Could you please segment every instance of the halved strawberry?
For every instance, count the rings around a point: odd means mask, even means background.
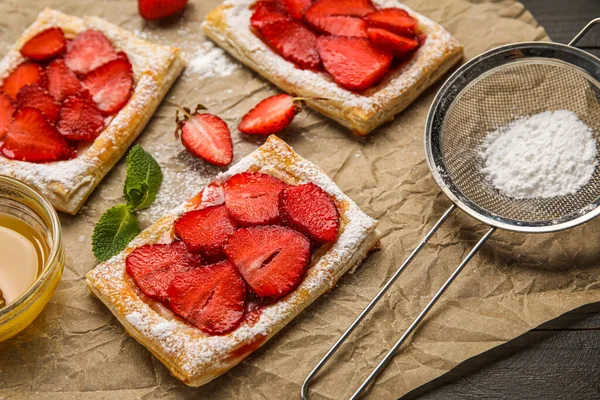
[[[260,102],[244,116],[238,126],[238,130],[246,134],[261,135],[265,135],[277,133],[284,129],[291,123],[295,116],[301,109],[296,103],[296,99],[287,94],[280,94],[266,98]]]
[[[230,235],[236,229],[229,216],[225,205],[220,205],[197,210],[189,211],[178,218],[174,225],[176,235],[185,243],[190,251],[195,252],[201,252],[207,256],[212,256],[222,252],[225,243]]]
[[[39,33],[27,41],[20,50],[21,54],[25,57],[37,61],[44,61],[55,57],[63,53],[66,49],[66,39],[64,33],[60,27],[51,27]]]
[[[6,94],[0,93],[0,143],[4,138],[12,121],[12,117],[16,109],[15,105],[12,101]]]
[[[396,55],[403,56],[417,48],[419,46],[419,42],[413,39],[401,36],[380,28],[368,28],[368,38],[374,46],[387,51],[392,50]]]
[[[371,45],[368,39],[362,38],[336,37],[329,37],[321,36],[317,42],[317,47],[326,70],[339,85],[350,90],[359,92],[368,89],[379,81],[387,72],[393,59],[392,53],[380,50]]]
[[[67,51],[64,57],[67,65],[71,70],[78,74],[85,74],[117,58],[117,54],[108,38],[100,31],[96,30],[87,30],[78,34],[68,46]]]
[[[63,59],[56,59],[49,64],[46,69],[48,91],[57,101],[61,102],[68,97],[75,94],[79,91],[81,85],[79,80],[73,71],[70,70]]]
[[[321,62],[316,47],[316,43],[317,35],[304,26],[301,22],[290,19],[285,19],[272,22],[264,25],[260,28],[260,32],[267,43],[272,47],[285,59],[293,63],[298,67],[304,69],[319,69]]]
[[[369,25],[385,29],[402,36],[414,37],[417,33],[418,29],[418,21],[412,17],[404,10],[396,8],[387,8],[376,11],[365,16],[365,20]]]
[[[280,180],[267,174],[256,172],[244,172],[232,176],[223,185],[225,196],[225,203],[231,217],[240,224],[245,226],[275,224],[279,222],[279,213],[278,202],[279,194],[287,185]]]
[[[26,62],[19,65],[4,81],[2,91],[8,95],[13,101],[17,101],[17,95],[19,91],[24,85],[37,84],[43,87],[46,85],[46,76],[43,67],[35,63]]]
[[[269,1],[259,1],[256,5],[250,20],[252,27],[259,30],[265,25],[276,21],[290,19],[280,8],[277,3]]]
[[[58,119],[61,108],[59,104],[55,101],[54,97],[49,94],[47,90],[36,84],[26,85],[20,89],[17,95],[17,108],[30,107],[35,108],[43,112],[46,117],[50,122],[55,123]]]
[[[261,297],[279,298],[290,292],[299,284],[308,265],[310,254],[310,242],[304,235],[290,228],[278,226],[263,226],[261,227],[241,228],[234,232],[230,237],[225,247],[224,251],[228,258],[238,269],[251,288]]]
[[[90,141],[95,139],[102,131],[105,125],[103,116],[87,91],[83,90],[75,95],[68,97],[63,103],[60,113],[60,119],[57,125],[59,132],[65,137],[71,140],[82,141]]]
[[[177,125],[176,134],[181,130],[181,139],[183,144],[190,153],[211,163],[218,166],[225,166],[231,163],[233,156],[233,145],[230,132],[226,123],[220,117],[207,113],[198,114],[198,111],[204,107],[199,105],[196,110],[192,113],[187,109],[182,109],[184,114],[183,119],[179,120],[179,112],[177,115]]]
[[[10,159],[32,162],[47,162],[67,159],[74,154],[57,130],[46,118],[42,112],[34,108],[28,107],[18,109],[5,137],[1,150],[3,155]]]
[[[312,0],[279,0],[288,13],[293,19],[300,20],[302,19],[305,12],[312,4]]]
[[[218,263],[201,267],[181,274],[174,279],[168,289],[168,293],[171,309],[176,313],[204,332],[211,335],[218,335],[225,334],[237,328],[244,316],[246,293],[246,284],[234,266],[228,260]]]
[[[360,18],[347,16],[331,16],[321,18],[315,21],[315,25],[314,28],[326,34],[339,36],[358,37],[367,37],[367,28],[368,26],[366,22]]]
[[[280,213],[283,224],[297,230],[316,242],[321,243],[334,242],[337,238],[339,227],[339,216],[337,208],[328,194],[318,186],[312,183],[308,183],[297,186],[289,186],[281,192],[279,200]]]
[[[138,248],[128,255],[126,259],[126,269],[129,274],[134,280],[141,291],[149,297],[163,302],[168,300],[167,289],[175,277],[182,273],[200,268],[201,256],[198,254],[191,254],[184,243],[179,241],[168,244],[161,244],[145,245]]]
[[[188,203],[193,209],[202,209],[208,207],[220,205],[225,202],[223,189],[221,183],[219,179],[215,179],[194,196]]]
[[[138,0],[138,9],[141,16],[147,20],[156,20],[170,17],[182,12],[187,4],[189,0]]]
[[[370,0],[319,0],[312,4],[306,11],[304,17],[309,24],[316,27],[320,25],[318,20],[325,17],[336,16],[352,16],[361,17],[376,10]]]
[[[117,58],[95,69],[85,76],[82,82],[83,87],[87,89],[98,106],[99,110],[105,115],[111,115],[116,113],[124,107],[130,98],[133,88],[133,72],[132,67],[128,60],[121,58]]]

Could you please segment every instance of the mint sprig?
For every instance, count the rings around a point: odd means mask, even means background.
[[[92,245],[94,254],[99,262],[103,262],[125,249],[131,240],[140,233],[139,223],[135,215],[136,211],[149,207],[155,199],[162,180],[162,173],[160,167],[153,157],[136,144],[129,152],[126,160],[127,164],[127,173],[123,191],[126,203],[115,206],[105,212],[100,218],[96,224],[92,238]]]

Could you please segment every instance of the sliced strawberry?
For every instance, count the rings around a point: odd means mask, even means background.
[[[99,110],[105,115],[113,115],[122,109],[128,101],[131,95],[133,88],[133,72],[132,67],[128,60],[122,58],[118,58],[101,66],[87,74],[82,82],[83,87],[87,89],[98,106]]]
[[[28,107],[23,107],[17,111],[6,135],[2,147],[2,154],[10,159],[32,162],[47,162],[67,159],[73,155],[72,151],[67,144],[65,140],[51,123],[46,118],[42,112],[34,108]]]
[[[228,260],[218,263],[201,267],[184,273],[176,277],[169,286],[168,293],[171,309],[204,332],[211,335],[219,335],[228,333],[238,327],[244,316],[246,293],[246,284],[234,266]]]
[[[319,69],[321,62],[316,47],[316,43],[317,35],[305,27],[301,22],[290,19],[285,19],[266,24],[260,28],[260,32],[263,36],[266,42],[272,47],[285,59],[293,63],[298,67],[304,69]]]
[[[240,224],[245,226],[275,224],[279,222],[279,212],[278,203],[279,193],[287,186],[282,181],[267,174],[256,172],[244,172],[232,176],[224,183],[225,203],[231,217]]]
[[[326,34],[339,36],[356,37],[367,37],[367,23],[363,20],[357,17],[341,16],[322,17],[316,21],[317,25],[313,27]]]
[[[287,12],[293,19],[300,20],[302,19],[305,12],[312,4],[312,0],[279,0]]]
[[[51,62],[46,68],[46,73],[48,82],[47,84],[49,93],[58,101],[61,102],[68,97],[75,94],[79,91],[81,84],[75,73],[68,68],[64,59],[58,59]]]
[[[67,65],[71,70],[78,74],[85,74],[117,58],[117,54],[108,38],[100,31],[95,30],[87,30],[78,34],[69,44],[64,58]]]
[[[190,251],[195,252],[201,252],[207,256],[212,256],[222,252],[226,240],[235,229],[234,225],[229,217],[226,207],[222,205],[190,211],[180,217],[174,224],[176,234],[187,246]]]
[[[138,0],[138,9],[141,16],[147,20],[156,20],[171,17],[183,11],[189,0]]]
[[[21,54],[25,57],[37,61],[43,61],[51,59],[65,52],[67,44],[64,33],[60,27],[51,27],[39,33],[27,41],[20,50]]]
[[[190,153],[211,163],[218,166],[225,166],[231,163],[233,156],[233,145],[229,128],[225,122],[217,116],[208,113],[198,114],[199,107],[194,113],[189,113],[187,109],[184,109],[184,117],[181,121],[177,116],[177,128],[176,133],[181,130],[181,139],[183,144]]]
[[[378,28],[368,28],[368,38],[374,46],[387,51],[392,50],[396,55],[403,56],[417,48],[419,46],[419,42],[413,39],[397,35],[384,29]]]
[[[84,90],[78,94],[68,97],[63,103],[60,113],[60,119],[57,125],[59,132],[68,139],[79,141],[90,141],[95,139],[103,130],[105,125],[103,116],[92,99],[88,92]]]
[[[259,30],[264,26],[272,22],[290,19],[280,8],[277,3],[268,1],[261,1],[257,3],[253,13],[250,20],[252,27]]]
[[[261,227],[241,228],[234,232],[230,237],[225,247],[225,253],[230,261],[236,266],[250,287],[261,297],[279,298],[290,292],[299,284],[308,265],[310,254],[310,242],[304,235],[290,228],[278,226],[263,226]]]
[[[368,39],[362,38],[334,37],[323,37],[318,38],[317,47],[320,55],[327,71],[339,85],[347,89],[360,92],[369,88],[379,81],[387,73],[393,58],[392,53],[382,51],[372,46]]]
[[[321,18],[335,16],[352,16],[361,17],[376,10],[370,0],[319,0],[307,9],[304,16],[305,20],[311,25],[317,27],[321,25],[319,21]]]
[[[339,227],[339,216],[337,208],[328,194],[318,186],[312,183],[308,183],[297,186],[288,186],[280,194],[279,203],[281,219],[284,224],[304,234],[314,241],[320,243],[334,242],[337,238]]]
[[[17,95],[17,108],[30,107],[35,108],[43,112],[46,117],[50,122],[55,123],[58,119],[61,107],[55,100],[53,96],[49,94],[47,90],[36,84],[31,85],[26,85],[20,89]]]
[[[280,94],[266,98],[260,102],[242,118],[238,128],[242,133],[257,135],[265,135],[277,133],[286,128],[292,121],[301,108],[295,103],[295,99],[291,96],[287,94]]]
[[[22,87],[26,85],[37,84],[43,87],[46,86],[46,76],[43,67],[34,63],[26,62],[19,65],[4,81],[2,89],[13,101],[17,101],[17,94]]]
[[[138,248],[128,255],[126,259],[126,270],[133,279],[142,292],[149,297],[163,302],[168,300],[167,289],[175,277],[187,271],[194,270],[200,268],[201,256],[190,253],[184,243],[179,240],[170,244],[161,244],[145,245]]]
[[[12,117],[16,109],[15,105],[12,101],[6,94],[0,93],[0,142],[3,140],[7,132],[12,121]]]
[[[414,37],[417,33],[418,29],[418,21],[409,15],[406,11],[396,8],[387,8],[376,11],[365,16],[365,20],[369,25],[385,29],[402,36]]]

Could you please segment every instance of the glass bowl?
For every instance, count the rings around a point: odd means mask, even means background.
[[[48,200],[36,190],[25,184],[12,178],[0,175],[0,213],[8,214],[23,220],[45,239],[48,245],[49,251],[38,277],[30,288],[18,298],[0,310],[0,342],[12,337],[28,326],[40,313],[46,305],[55,291],[63,273],[65,258],[61,226],[56,212]]]

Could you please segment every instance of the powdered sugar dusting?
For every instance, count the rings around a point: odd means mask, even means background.
[[[201,78],[223,77],[228,76],[235,72],[240,66],[235,62],[220,48],[216,46],[211,42],[207,41],[200,46],[196,52],[186,57],[188,60],[188,68],[185,72],[197,75]]]
[[[337,187],[333,181],[316,166],[296,155],[286,144],[276,137],[271,137],[264,145],[218,176],[222,181],[234,174],[251,169],[269,173],[293,184],[313,182],[335,197],[338,202],[343,205],[342,215],[343,227],[337,242],[321,256],[316,259],[298,288],[287,296],[262,311],[258,320],[252,325],[245,320],[235,331],[223,336],[209,336],[181,321],[169,311],[159,312],[140,299],[137,294],[126,288],[127,284],[124,278],[124,260],[129,251],[141,245],[158,241],[170,230],[177,215],[171,215],[162,219],[138,236],[125,251],[97,267],[87,275],[88,282],[104,294],[108,300],[116,305],[132,328],[153,343],[153,349],[159,348],[159,352],[176,360],[176,374],[183,372],[191,377],[219,373],[222,362],[235,350],[254,341],[271,337],[284,324],[288,322],[320,295],[331,289],[339,277],[359,261],[376,242],[377,236],[372,236],[377,222],[368,216]],[[183,212],[186,207],[180,207],[179,212]]]
[[[517,119],[506,126],[489,133],[482,146],[482,156],[486,165],[481,171],[487,175],[494,186],[508,196],[516,199],[529,198],[548,198],[575,193],[589,182],[597,166],[597,153],[596,142],[592,130],[571,111],[560,110],[558,111],[548,111],[531,116]]]

